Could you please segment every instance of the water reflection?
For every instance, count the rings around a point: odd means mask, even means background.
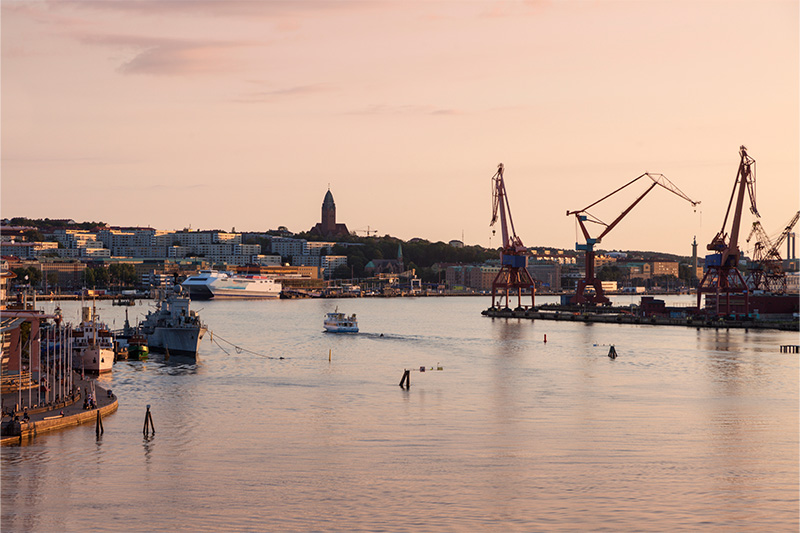
[[[500,319],[481,317],[478,299],[348,300],[348,312],[357,312],[367,331],[384,332],[343,338],[320,333],[324,302],[212,302],[203,309],[203,319],[238,344],[291,357],[285,361],[266,360],[246,354],[226,354],[204,341],[198,361],[156,360],[118,364],[106,382],[120,398],[120,409],[106,420],[106,435],[92,447],[94,427],[81,427],[37,438],[29,447],[2,449],[2,530],[92,530],[112,518],[115,529],[264,530],[548,530],[607,529],[619,530],[734,529],[796,530],[798,358],[770,350],[795,339],[794,334]],[[444,372],[412,373],[411,389],[397,391],[403,369],[442,362]],[[141,437],[146,405],[150,404],[159,439]],[[617,345],[617,361],[607,358],[608,344]],[[143,526],[141,509],[147,509],[148,522]]]

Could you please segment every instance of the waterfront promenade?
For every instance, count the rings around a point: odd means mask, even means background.
[[[2,445],[16,444],[42,433],[78,425],[96,422],[98,411],[102,418],[114,412],[118,407],[117,397],[110,391],[99,386],[93,378],[87,375],[83,380],[77,371],[74,376],[76,393],[59,402],[42,405],[38,404],[39,389],[35,385],[31,391],[31,406],[28,406],[29,390],[24,388],[20,391],[2,393]],[[85,401],[92,390],[92,383],[95,391],[93,397],[95,405],[90,409],[85,408]],[[28,420],[24,420],[24,415],[27,410]]]

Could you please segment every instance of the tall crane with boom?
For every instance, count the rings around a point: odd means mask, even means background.
[[[746,147],[742,145],[740,149],[740,163],[724,220],[721,229],[707,246],[707,250],[714,252],[705,257],[705,273],[697,289],[697,311],[700,312],[703,294],[714,295],[711,305],[707,296],[705,309],[706,315],[712,306],[716,315],[720,314],[721,296],[725,299],[725,314],[729,314],[743,303],[744,314],[749,313],[749,292],[747,284],[738,268],[740,256],[738,242],[745,192],[749,195],[751,213],[760,218],[756,204],[756,191],[755,160],[748,155]],[[731,295],[742,295],[741,304],[731,305]],[[728,220],[732,213],[730,236],[724,231]],[[736,202],[733,212],[731,208],[735,197]]]
[[[596,279],[594,266],[595,260],[594,245],[599,243],[647,194],[657,186],[661,187],[691,203],[694,208],[700,203],[692,200],[662,174],[657,174],[646,172],[581,210],[575,211],[567,211],[566,216],[574,215],[585,239],[585,244],[576,243],[576,251],[585,251],[585,275],[583,279],[579,280],[576,293],[571,300],[571,304],[584,305],[610,305],[610,300],[605,296],[600,279]],[[652,182],[644,192],[612,222],[608,224],[589,213],[589,209],[633,184],[643,178],[649,178]],[[598,237],[592,238],[587,229],[585,222],[590,222],[606,227]],[[587,287],[594,287],[594,292],[587,292]]]
[[[754,247],[753,255],[748,275],[749,286],[754,290],[761,290],[777,294],[786,293],[786,279],[779,250],[784,241],[790,233],[800,217],[800,210],[789,221],[773,243],[758,220],[753,223],[753,227],[746,241],[750,242],[753,236],[757,237]]]
[[[527,269],[527,257],[528,251],[515,231],[503,177],[504,165],[500,163],[497,171],[492,178],[493,200],[491,227],[500,219],[502,241],[501,256],[501,267],[492,283],[492,308],[510,307],[510,291],[515,290],[517,297],[517,308],[522,308],[522,292],[529,289],[531,297],[531,308],[535,300],[535,283]]]

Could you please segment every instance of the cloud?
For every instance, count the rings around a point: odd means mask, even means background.
[[[373,3],[360,0],[214,0],[59,0],[48,3],[52,7],[68,7],[85,10],[126,12],[151,16],[177,15],[182,16],[243,17],[272,18],[301,13],[308,13],[355,8],[360,9],[369,8]]]
[[[328,84],[320,83],[310,84],[287,87],[269,90],[255,91],[244,95],[235,101],[242,103],[256,103],[272,101],[279,99],[298,96],[302,96],[334,92],[336,88]]]
[[[366,107],[360,110],[354,110],[349,114],[364,115],[456,115],[461,113],[457,110],[446,108],[437,108],[432,106],[412,105],[389,105],[379,104]]]
[[[213,73],[233,70],[236,66],[232,51],[241,48],[256,45],[250,42],[216,41],[204,42],[200,41],[160,38],[132,35],[84,34],[76,37],[85,44],[98,45],[132,49],[138,51],[133,58],[120,65],[119,71],[124,74],[179,75]]]

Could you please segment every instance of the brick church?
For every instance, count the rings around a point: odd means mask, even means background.
[[[319,235],[326,238],[348,236],[349,234],[346,224],[340,223],[336,223],[336,208],[332,194],[329,188],[322,203],[322,213],[321,222],[316,224],[310,231],[311,234]]]

